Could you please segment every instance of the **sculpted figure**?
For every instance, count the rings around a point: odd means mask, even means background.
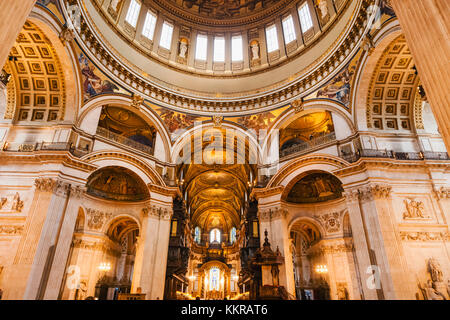
[[[434,258],[430,258],[428,261],[428,271],[430,274],[431,278],[433,282],[442,282],[443,280],[443,275],[441,267],[438,261]]]

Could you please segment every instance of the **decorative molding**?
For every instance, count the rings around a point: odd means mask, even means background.
[[[434,189],[434,192],[436,196],[439,200],[445,199],[449,199],[450,197],[450,188],[441,187],[440,189]]]
[[[325,229],[328,233],[335,233],[340,231],[341,229],[342,223],[342,219],[347,211],[346,209],[338,212],[326,213],[319,215],[317,214],[313,216],[317,219],[317,220],[321,222]]]
[[[424,242],[431,241],[448,241],[450,240],[449,233],[447,232],[439,232],[419,231],[401,231],[400,234],[401,239],[405,241],[420,241]]]
[[[23,233],[24,227],[20,225],[0,225],[0,234],[5,235],[19,235]]]
[[[101,211],[94,209],[87,208],[88,223],[88,227],[92,230],[98,230],[102,229],[102,228],[107,220],[108,220],[112,217],[112,213],[105,213]]]

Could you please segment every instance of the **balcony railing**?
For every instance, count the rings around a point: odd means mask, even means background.
[[[89,151],[75,148],[72,143],[63,142],[63,143],[44,142],[28,143],[16,143],[12,142],[12,143],[6,142],[3,147],[3,151],[16,152],[22,152],[45,151],[68,151],[73,155],[79,158],[89,153]]]
[[[323,145],[325,145],[336,140],[336,136],[334,132],[329,134],[312,139],[311,140],[296,144],[290,147],[280,151],[280,158],[283,158],[289,155],[296,154],[307,153],[311,150]]]
[[[397,152],[390,150],[362,150],[355,154],[345,155],[341,155],[341,158],[351,163],[357,161],[361,158],[385,158],[399,160],[413,160],[417,161],[424,160],[450,160],[448,153],[444,152]]]
[[[97,135],[98,135],[107,139],[118,143],[146,153],[152,155],[154,154],[154,148],[135,141],[126,137],[123,136],[110,131],[104,128],[98,127],[97,130]]]

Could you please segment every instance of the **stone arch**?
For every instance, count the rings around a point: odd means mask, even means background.
[[[212,130],[216,129],[221,130],[234,130],[237,136],[244,139],[246,146],[248,142],[248,149],[252,154],[257,163],[262,163],[263,160],[260,146],[257,141],[256,138],[247,132],[241,127],[237,125],[230,123],[222,123],[221,127],[216,127],[213,122],[206,122],[201,126],[202,133],[207,130]],[[192,139],[196,130],[200,128],[192,127],[188,129],[178,137],[173,146],[171,154],[171,160],[174,164],[178,162],[180,152],[182,151],[186,144],[191,143],[191,139]]]
[[[77,217],[75,225],[75,232],[77,232],[84,231],[84,230],[86,226],[86,213],[85,209],[81,206],[80,206]]]
[[[156,170],[150,165],[143,161],[139,159],[134,155],[125,151],[110,150],[106,151],[102,151],[91,153],[81,159],[99,167],[96,170],[109,166],[114,166],[123,167],[131,170],[139,176],[146,185],[151,184],[155,184],[161,186],[166,186],[165,182]]]
[[[356,127],[361,131],[414,133],[418,129],[423,128],[422,117],[422,106],[417,88],[419,79],[413,67],[414,63],[399,25],[398,20],[394,20],[386,25],[373,36],[372,43],[373,47],[366,50],[362,55],[360,67],[357,72],[355,83],[356,90],[352,91],[353,111]],[[406,64],[401,64],[400,61],[406,61]]]
[[[4,118],[8,121],[45,124],[74,121],[79,107],[79,96],[80,88],[78,79],[77,64],[71,45],[63,43],[58,36],[63,29],[62,24],[53,16],[39,6],[35,6],[18,37],[10,53],[11,60],[5,64],[5,70],[13,75],[8,88],[8,102],[5,109]]]
[[[349,166],[349,163],[338,157],[330,155],[320,154],[313,154],[311,155],[307,155],[290,161],[286,164],[272,177],[267,186],[269,188],[282,187],[285,192],[293,181],[297,182],[305,173],[312,171],[321,171],[333,174],[333,172]]]
[[[104,166],[94,172],[88,177],[86,185],[88,194],[92,196],[114,201],[121,201],[136,202],[148,200],[151,197],[146,183],[133,171],[127,168],[115,165],[110,166]]]
[[[320,176],[320,179],[323,179],[322,177],[330,182],[333,186],[328,188],[327,191],[332,190],[333,194],[327,197],[319,197],[316,202],[305,202],[313,204],[314,203],[325,202],[342,198],[342,194],[343,190],[342,185],[342,181],[330,172],[318,169],[314,170],[303,171],[289,182],[285,187],[281,196],[282,200],[291,203],[296,203],[288,199],[291,192],[297,184],[304,179],[316,176]],[[315,183],[310,184],[316,184]]]
[[[295,231],[299,232],[304,233],[299,226],[302,225],[306,225],[312,227],[317,233],[317,237],[315,241],[320,241],[326,234],[326,232],[323,226],[320,222],[313,218],[305,216],[301,216],[303,217],[298,217],[294,219],[289,223],[288,228],[288,233],[295,232]]]
[[[103,106],[110,105],[122,108],[134,113],[140,117],[150,125],[154,126],[159,135],[160,143],[163,147],[163,153],[158,155],[162,157],[161,161],[167,161],[170,157],[170,152],[171,140],[168,132],[158,115],[149,107],[145,105],[142,105],[138,108],[132,107],[133,102],[133,98],[131,97],[119,94],[113,94],[109,95],[103,95],[97,96],[88,101],[81,109],[75,125],[88,134],[95,135],[97,130],[99,117]],[[155,142],[155,144],[158,144],[158,136]]]
[[[141,222],[132,215],[126,214],[119,214],[106,223],[103,228],[103,232],[110,238],[119,241],[122,237],[124,235],[129,232],[136,230],[141,231]],[[118,230],[125,224],[130,224],[123,229]]]

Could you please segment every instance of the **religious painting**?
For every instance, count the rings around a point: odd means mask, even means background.
[[[320,89],[317,93],[316,98],[326,98],[338,101],[348,107],[350,103],[350,99],[351,87],[353,79],[356,69],[356,64],[359,58],[359,54],[358,57],[350,63],[335,77],[326,85]]]
[[[194,122],[199,121],[203,121],[207,119],[207,118],[195,116],[194,115],[179,113],[168,109],[160,108],[156,110],[168,129],[171,134],[172,141],[175,141],[179,135],[179,130],[185,130],[194,125]]]
[[[290,191],[287,197],[287,202],[300,203],[318,203],[341,198],[343,190],[341,182],[335,177],[327,173],[313,173],[299,180]]]
[[[142,181],[135,173],[128,169],[119,167],[106,167],[96,172],[89,177],[87,185],[87,192],[91,195],[109,200],[126,201],[136,201],[148,199],[149,196],[148,191],[145,185]]]
[[[83,84],[82,84],[84,100],[85,102],[91,98],[100,94],[108,94],[112,93],[119,92],[120,88],[102,73],[98,71],[91,61],[81,52],[78,57],[79,62],[81,70]]]

